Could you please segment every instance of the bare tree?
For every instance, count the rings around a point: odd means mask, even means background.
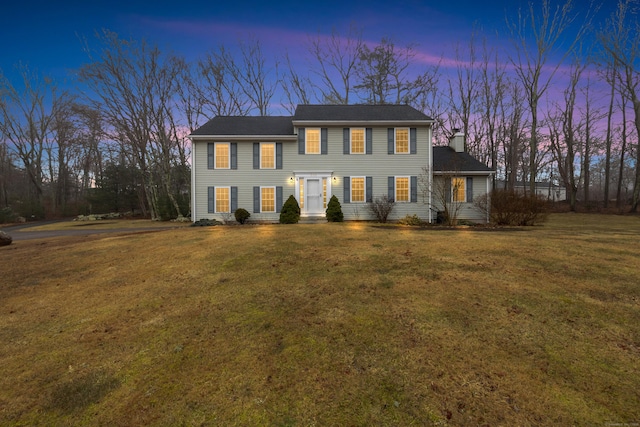
[[[535,194],[535,184],[537,176],[537,166],[539,143],[539,103],[545,93],[549,88],[558,69],[564,60],[587,29],[588,16],[584,24],[580,25],[575,35],[571,36],[568,44],[562,44],[563,39],[574,23],[576,16],[573,11],[572,0],[567,0],[564,4],[553,7],[550,0],[542,0],[538,2],[530,2],[527,11],[519,10],[517,20],[513,21],[507,20],[507,24],[514,42],[515,53],[511,60],[518,78],[524,90],[530,113],[531,137],[529,148],[529,188],[531,193]],[[554,65],[547,64],[559,50],[560,60]],[[540,10],[535,9],[539,3]]]
[[[287,67],[285,72],[283,74],[280,83],[284,93],[286,102],[284,103],[290,114],[294,113],[297,104],[310,104],[313,96],[313,84],[308,76],[303,76],[297,71],[295,69],[288,54],[285,57]]]
[[[167,196],[180,217],[181,213],[170,189],[171,168],[175,163],[176,150],[179,143],[175,134],[170,127],[178,86],[176,82],[180,75],[180,62],[168,57],[163,56],[157,47],[148,45],[145,41],[122,40],[114,33],[105,31],[97,37],[102,46],[98,58],[92,58],[89,51],[92,62],[79,69],[79,76],[97,97],[93,104],[94,109],[101,111],[109,127],[110,138],[122,144],[121,152],[129,157],[131,163],[141,171],[142,187],[145,201],[140,206],[144,214],[150,214],[152,219],[160,219],[159,204],[160,197]]]
[[[331,104],[348,104],[352,101],[351,96],[355,82],[356,68],[362,52],[363,44],[361,30],[351,25],[343,37],[334,29],[328,39],[319,35],[309,39],[308,50],[317,66],[312,68],[312,72],[320,81],[314,85],[320,92],[322,96],[321,102]]]
[[[640,25],[635,14],[631,10],[635,2],[631,0],[619,0],[617,9],[607,21],[605,28],[599,34],[601,43],[606,53],[619,65],[621,86],[625,96],[631,101],[634,112],[634,123],[637,135],[640,135],[640,72],[637,65],[640,57]],[[636,213],[640,199],[640,148],[636,152],[636,171],[631,211]]]
[[[20,160],[28,176],[31,185],[33,197],[32,214],[37,215],[44,215],[43,199],[44,195],[43,185],[46,180],[50,180],[52,176],[46,176],[45,165],[46,148],[48,144],[52,144],[54,121],[64,108],[69,99],[69,94],[63,91],[59,91],[57,85],[50,79],[46,77],[41,77],[24,65],[19,65],[18,70],[22,80],[19,91],[3,74],[0,74],[0,133]]]

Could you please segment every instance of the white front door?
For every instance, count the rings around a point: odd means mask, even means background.
[[[321,179],[306,178],[306,202],[305,204],[307,213],[312,215],[317,214],[323,213],[323,194],[322,190]]]

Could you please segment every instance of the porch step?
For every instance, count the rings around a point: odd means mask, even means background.
[[[326,217],[324,216],[319,216],[315,217],[302,217],[299,219],[299,223],[302,224],[308,224],[323,223],[327,222]]]

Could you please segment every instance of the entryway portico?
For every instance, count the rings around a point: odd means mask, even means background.
[[[317,217],[324,216],[328,201],[331,197],[331,187],[332,171],[294,171],[295,185],[295,196],[298,201],[301,211],[301,217]]]

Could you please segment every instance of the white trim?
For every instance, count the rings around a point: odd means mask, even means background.
[[[397,154],[401,155],[406,154],[410,154],[411,152],[411,135],[410,128],[400,127],[395,127],[394,130],[394,154]],[[397,134],[398,130],[406,130],[407,132],[407,151],[405,152],[398,152],[397,147]]]
[[[277,198],[276,191],[276,186],[260,186],[260,213],[275,213],[277,212],[276,199]],[[273,211],[265,211],[263,208],[263,195],[262,191],[263,189],[267,189],[269,188],[273,189],[273,204],[274,208]]]
[[[409,176],[394,176],[394,201],[397,203],[410,203],[411,201],[411,177]],[[408,189],[407,200],[399,201],[397,195],[398,197],[398,189],[397,180],[400,178],[407,179],[407,187]]]
[[[354,128],[349,128],[350,130],[349,151],[350,154],[355,155],[365,155],[366,153],[366,128],[356,127]],[[361,152],[354,152],[353,149],[353,132],[354,130],[358,130],[362,131],[363,139],[363,151]]]
[[[431,127],[431,125],[435,123],[435,120],[354,120],[328,120],[324,121],[316,120],[295,120],[291,122],[296,128],[312,126],[325,127],[339,126],[344,127],[373,127],[380,126],[393,127],[399,124],[403,126],[426,126]]]
[[[367,200],[366,183],[366,176],[350,176],[350,203],[363,204],[365,204]],[[363,196],[364,196],[362,201],[354,201],[353,198],[353,187],[354,189],[353,182],[354,178],[357,179],[362,179],[363,181]]]
[[[222,170],[230,170],[231,168],[231,143],[229,142],[214,142],[214,160],[213,169]],[[227,147],[227,162],[228,166],[226,167],[217,167],[217,161],[218,157],[217,150],[218,145],[226,145]]]
[[[227,213],[231,213],[231,187],[229,186],[214,186],[214,214]],[[228,191],[228,199],[229,211],[218,211],[217,200],[218,189],[227,189]]]
[[[195,160],[198,144],[193,144],[191,152],[191,221],[194,222],[196,221],[197,210],[197,206],[196,199],[197,201],[196,192],[196,162]],[[207,149],[205,144],[205,150]],[[205,158],[206,161],[206,155]]]
[[[291,135],[191,135],[187,136],[194,141],[207,140],[210,142],[216,142],[213,140],[220,140],[220,142],[227,141],[241,141],[254,142],[257,140],[269,142],[281,142],[286,141],[297,142],[297,137],[296,133]]]
[[[300,182],[303,181],[304,192],[303,197],[308,197],[308,190],[307,179],[316,179],[320,181],[320,191],[324,190],[322,186],[324,180],[326,180],[326,204],[330,199],[332,195],[333,182],[332,184],[333,171],[294,171],[293,173],[295,180],[294,196],[300,204]],[[320,213],[310,213],[307,211],[308,205],[308,201],[304,200],[301,207],[301,217],[312,216],[318,216]],[[323,200],[323,206],[324,206],[325,200]],[[324,214],[324,207],[322,212]]]
[[[260,168],[258,169],[267,170],[272,170],[276,169],[276,165],[277,161],[276,156],[276,143],[274,142],[260,142],[259,145],[259,164]],[[262,152],[263,144],[268,144],[272,145],[273,149],[273,167],[263,167],[262,160]]]

